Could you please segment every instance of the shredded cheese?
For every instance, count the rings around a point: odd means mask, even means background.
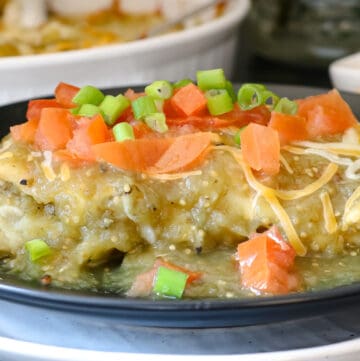
[[[70,179],[70,170],[69,166],[65,163],[62,163],[60,170],[60,177],[63,182],[64,182]]]
[[[322,143],[307,141],[296,141],[298,142],[293,142],[293,144],[302,147],[307,148],[320,149],[337,154],[345,155],[350,156],[356,157],[360,157],[360,145],[349,144],[341,142],[334,142]]]
[[[355,180],[359,180],[360,178],[360,173],[356,173],[359,171],[360,167],[360,159],[355,160],[357,161],[351,162],[353,163],[349,166],[348,167],[345,172],[345,176],[349,179]]]
[[[338,227],[337,221],[334,214],[333,208],[329,194],[327,191],[323,191],[325,192],[321,192],[320,197],[323,209],[323,216],[325,224],[325,228],[328,233],[331,234],[335,233],[337,231]]]
[[[52,181],[56,179],[56,175],[52,167],[52,152],[50,151],[43,151],[44,159],[41,163],[41,167],[45,176],[46,177],[48,181]]]
[[[3,152],[10,148],[13,143],[11,138],[8,139],[4,141],[3,140],[2,147],[0,148],[0,152]]]
[[[261,194],[260,193],[256,193],[256,194],[252,201],[251,206],[251,218],[254,218],[255,217],[256,207],[260,197],[261,197]]]
[[[202,171],[201,170],[198,170],[194,171],[180,173],[172,174],[148,174],[149,177],[153,179],[160,180],[165,180],[163,181],[171,180],[175,180],[185,178],[191,176],[198,176],[202,175]]]
[[[242,168],[248,183],[257,193],[262,195],[269,204],[275,214],[279,220],[286,235],[290,244],[292,245],[298,255],[302,256],[306,254],[306,248],[301,241],[288,215],[285,210],[282,206],[277,198],[273,189],[266,186],[257,181],[252,172],[250,167],[244,162],[242,158],[241,151],[233,148],[229,146],[220,146],[213,149],[221,149],[230,152]]]
[[[358,186],[349,198],[345,204],[342,220],[343,225],[344,224],[346,223],[346,219],[354,204],[360,197],[360,186]]]
[[[281,155],[280,156],[280,161],[283,166],[287,171],[289,174],[293,174],[294,172],[292,168],[290,166],[286,159]]]
[[[309,195],[315,192],[321,188],[329,182],[333,177],[336,173],[338,169],[338,165],[334,164],[335,163],[330,163],[325,170],[321,176],[321,177],[316,180],[304,188],[299,190],[290,190],[286,191],[282,190],[276,190],[275,193],[277,197],[283,200],[293,200],[301,198]]]
[[[343,158],[336,155],[325,150],[319,149],[315,149],[309,148],[305,149],[299,148],[292,146],[284,146],[283,149],[294,154],[301,155],[310,154],[317,155],[337,164],[347,166],[351,165],[353,162],[351,159],[347,158]]]
[[[0,155],[0,160],[12,158],[13,157],[13,153],[9,151],[7,151],[1,154]]]

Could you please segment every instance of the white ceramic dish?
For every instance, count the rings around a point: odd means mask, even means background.
[[[360,52],[335,61],[331,64],[329,69],[331,80],[334,86],[335,87],[341,90],[360,94]]]
[[[127,43],[82,50],[51,54],[4,58],[0,59],[0,105],[14,101],[30,98],[52,93],[55,84],[61,81],[68,82],[79,85],[91,84],[100,87],[126,86],[150,82],[159,77],[171,80],[194,76],[197,69],[223,67],[230,78],[234,64],[238,26],[249,10],[249,0],[237,0],[231,1],[224,15],[202,25],[179,32]]]

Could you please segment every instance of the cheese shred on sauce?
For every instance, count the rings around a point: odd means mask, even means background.
[[[337,221],[334,212],[329,193],[326,191],[320,193],[320,198],[323,208],[323,215],[325,224],[325,228],[328,233],[331,234],[335,233],[337,231],[338,227]]]

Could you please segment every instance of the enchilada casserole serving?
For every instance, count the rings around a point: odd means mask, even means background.
[[[56,287],[116,293],[129,297],[210,298],[237,298],[252,295],[273,295],[332,287],[360,280],[359,254],[360,186],[360,135],[357,121],[349,106],[337,91],[297,100],[282,99],[261,84],[244,84],[236,94],[221,68],[197,72],[197,82],[185,79],[173,84],[163,80],[152,83],[141,93],[130,90],[117,96],[107,95],[92,86],[78,87],[60,82],[55,91],[55,98],[29,101],[25,123],[11,127],[10,134],[2,140],[0,155],[0,247],[2,272]]]

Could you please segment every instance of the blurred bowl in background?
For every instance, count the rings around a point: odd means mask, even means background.
[[[360,93],[360,52],[355,54],[354,54],[338,60],[334,62],[330,65],[329,71],[331,80],[333,85],[340,90],[356,93]]]
[[[118,86],[127,86],[150,82],[158,78],[173,80],[194,76],[196,70],[222,66],[230,79],[234,66],[239,25],[249,10],[250,0],[234,0],[228,2],[223,15],[200,25],[180,31],[146,39],[88,49],[70,51],[59,53],[0,58],[0,76],[1,80],[0,99],[0,104],[41,96],[52,93],[54,88],[59,81],[69,82],[80,86],[90,84],[104,88]]]

